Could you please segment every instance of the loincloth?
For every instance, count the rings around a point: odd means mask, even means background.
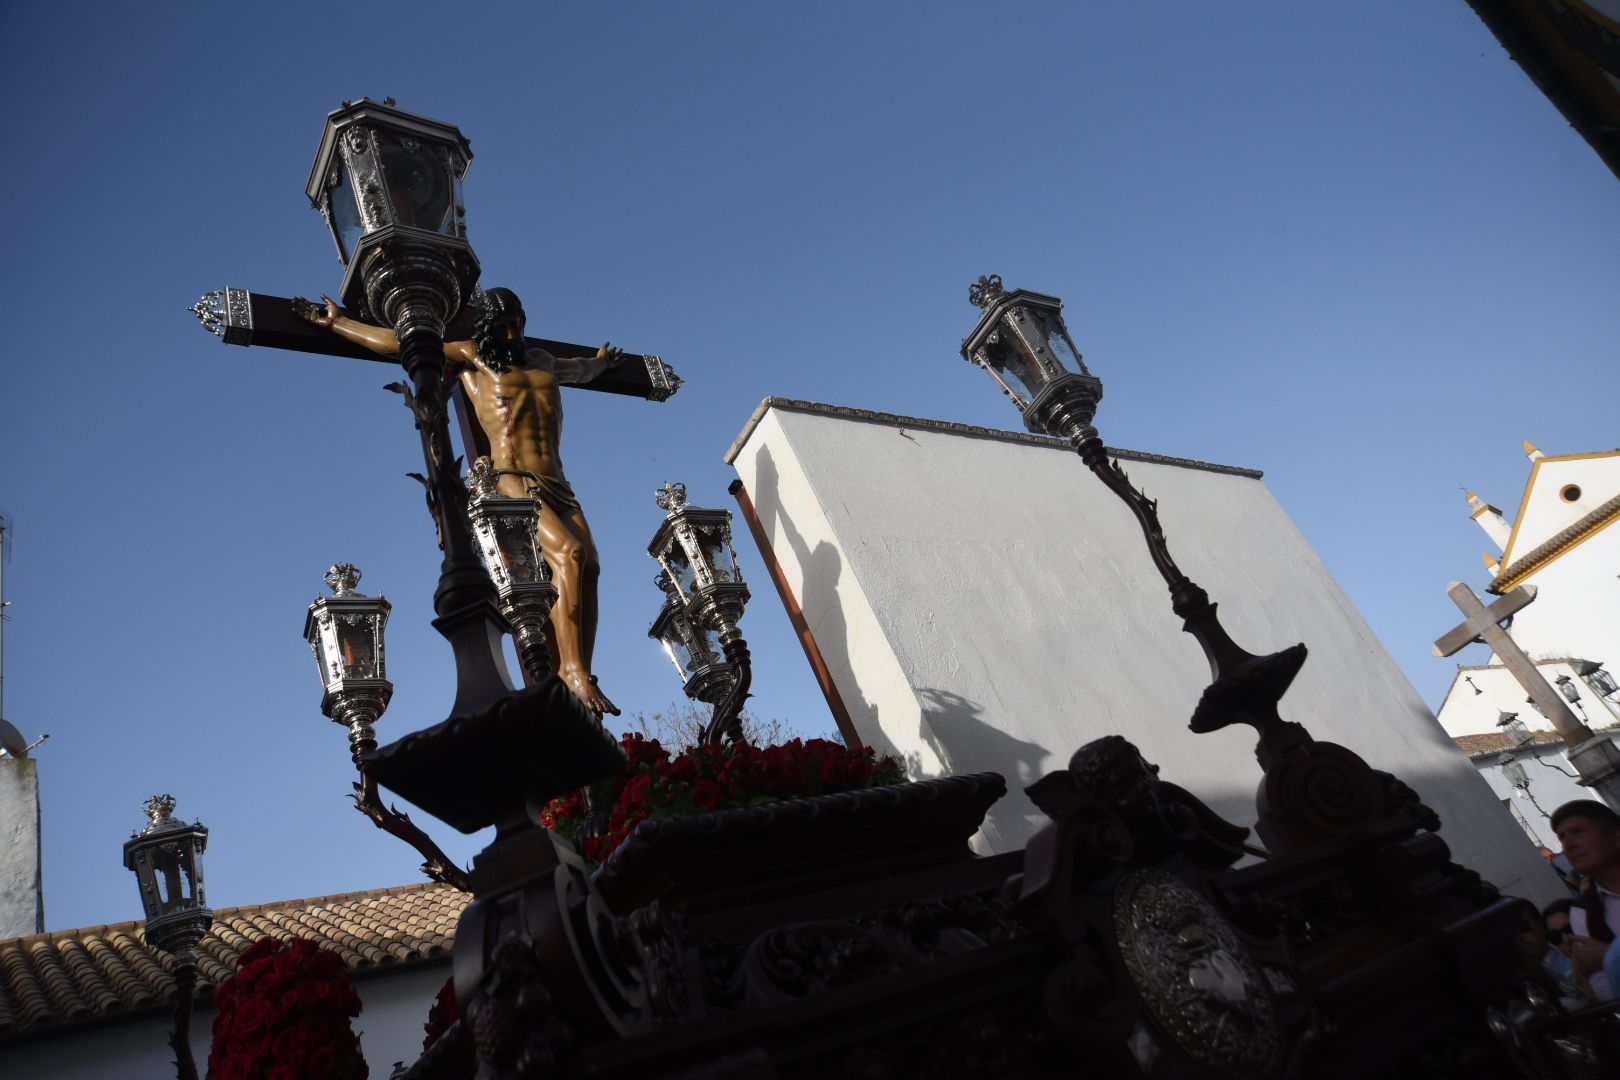
[[[520,470],[497,469],[496,476],[508,475],[517,477],[523,482],[526,494],[540,501],[542,505],[558,513],[568,510],[583,511],[569,483],[562,479]]]

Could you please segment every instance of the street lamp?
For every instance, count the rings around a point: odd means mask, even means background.
[[[171,794],[152,795],[143,805],[150,821],[123,845],[124,866],[136,873],[145,921],[144,939],[153,947],[171,955],[177,992],[175,1027],[169,1043],[176,1054],[179,1080],[196,1080],[197,1072],[190,1046],[189,1030],[196,979],[197,947],[212,925],[213,914],[206,904],[202,859],[209,831],[200,823],[188,823],[172,818],[175,802]]]
[[[353,563],[337,563],[323,577],[333,596],[316,598],[308,607],[303,633],[314,654],[323,686],[322,713],[348,730],[351,757],[362,779],[354,787],[355,806],[380,828],[406,841],[424,857],[422,871],[430,877],[468,891],[466,874],[404,814],[383,804],[375,781],[362,758],[377,747],[375,726],[391,700],[394,685],[387,679],[385,629],[392,605],[382,596],[370,597],[356,590],[363,573]]]
[[[752,679],[749,651],[738,625],[751,594],[740,573],[732,544],[730,511],[687,506],[685,484],[667,483],[655,492],[656,504],[668,513],[648,547],[649,555],[659,562],[663,572],[657,582],[666,592],[672,619],[664,631],[682,639],[674,624],[675,608],[690,622],[686,648],[713,656],[708,640],[716,641],[730,670],[731,684],[718,702],[701,738],[706,743],[717,743],[723,738],[736,742],[744,741],[739,718]],[[697,697],[689,683],[705,665],[701,656],[690,656],[684,663],[672,646],[671,655],[688,680],[688,692]],[[707,693],[707,682],[697,687]]]
[[[518,654],[531,683],[539,682],[551,668],[545,626],[558,596],[550,568],[538,550],[537,537],[540,503],[532,497],[510,497],[499,494],[496,471],[490,458],[480,456],[469,471],[469,514],[481,558],[495,585],[500,609],[511,627]]]
[[[425,483],[444,558],[435,597],[436,627],[451,642],[457,669],[457,687],[451,717],[464,717],[486,711],[513,691],[500,646],[506,626],[497,608],[495,591],[480,561],[472,536],[466,489],[456,469],[447,418],[448,385],[444,375],[444,328],[461,310],[478,279],[479,265],[467,239],[460,183],[472,158],[469,141],[453,126],[363,98],[329,113],[305,193],[327,222],[344,268],[341,301],[394,328],[401,362],[413,385],[406,401],[414,412],[427,466]]]
[[[1497,723],[1513,748],[1521,747],[1532,740],[1533,736],[1530,730],[1524,722],[1518,718],[1518,714],[1501,710]]]
[[[1578,674],[1586,680],[1596,694],[1600,697],[1610,698],[1620,693],[1620,687],[1610,673],[1606,671],[1602,662],[1579,660],[1576,665]]]
[[[1530,781],[1523,764],[1509,756],[1501,762],[1501,770],[1511,786],[1522,793],[1527,792],[1530,785]]]

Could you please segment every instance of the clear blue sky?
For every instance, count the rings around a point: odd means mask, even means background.
[[[684,479],[698,504],[731,506],[722,454],[759,400],[771,394],[1012,428],[1017,416],[956,348],[976,317],[965,288],[981,272],[1065,298],[1072,333],[1108,389],[1098,421],[1111,444],[1264,469],[1268,484],[1426,698],[1436,702],[1453,670],[1428,645],[1457,618],[1443,591],[1453,577],[1482,584],[1482,535],[1467,517],[1459,482],[1513,513],[1526,473],[1521,437],[1552,453],[1612,448],[1620,316],[1620,185],[1459,1],[1420,3],[1355,4],[752,4],[40,5],[0,5],[6,353],[0,390],[0,504],[17,522],[7,592],[5,713],[42,747],[47,921],[53,929],[132,918],[139,906],[118,852],[147,794],[167,790],[212,828],[208,885],[217,907],[411,882],[414,856],[349,809],[344,732],[324,719],[301,619],[330,561],[352,559],[396,605],[389,641],[397,694],[380,730],[386,739],[442,719],[449,703],[449,652],[428,625],[437,558],[418,488],[402,475],[421,466],[411,425],[382,365],[221,346],[185,310],[202,291],[229,284],[284,295],[335,289],[340,267],[302,191],[327,111],[364,94],[461,125],[477,154],[467,185],[471,235],[489,283],[511,285],[528,301],[532,333],[664,354],[688,382],[669,404],[572,392],[564,458],[604,549],[601,680],[627,712],[667,707],[680,687],[644,632],[659,602],[644,547],[660,518],[651,490]],[[814,735],[832,727],[751,543],[740,554],[757,587],[745,628],[759,661],[756,709]],[[433,826],[460,859],[482,843]]]

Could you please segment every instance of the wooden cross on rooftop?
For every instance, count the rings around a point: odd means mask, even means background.
[[[1576,747],[1594,735],[1572,712],[1563,698],[1540,672],[1535,663],[1518,645],[1501,623],[1532,602],[1536,596],[1535,586],[1519,585],[1486,607],[1466,583],[1452,581],[1447,592],[1465,616],[1464,620],[1434,643],[1433,650],[1436,656],[1450,656],[1478,640],[1489,646],[1557,730],[1569,747]]]

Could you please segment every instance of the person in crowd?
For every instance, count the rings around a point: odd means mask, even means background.
[[[1570,908],[1569,955],[1577,976],[1595,1002],[1606,1002],[1620,996],[1620,984],[1613,983],[1605,970],[1605,958],[1615,940],[1615,927],[1620,927],[1620,815],[1603,803],[1593,800],[1576,800],[1560,806],[1551,816],[1551,824],[1573,869],[1582,876],[1586,884]]]
[[[1589,1003],[1571,960],[1564,952],[1553,944],[1546,920],[1528,901],[1523,901],[1521,929],[1516,941],[1524,974],[1528,977],[1541,982],[1550,981],[1556,988],[1560,1005],[1567,1011],[1575,1011],[1586,1007]]]
[[[1543,845],[1538,847],[1538,852],[1558,876],[1564,885],[1574,894],[1579,894],[1579,884],[1567,857],[1561,852],[1555,852],[1550,848]]]

